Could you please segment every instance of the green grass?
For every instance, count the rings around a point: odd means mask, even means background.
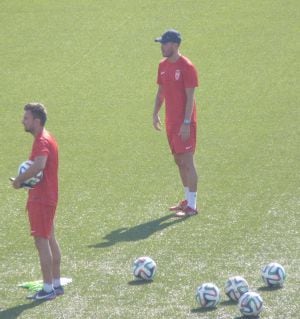
[[[236,305],[227,303],[222,290],[223,300],[216,310],[207,312],[199,310],[194,299],[195,288],[201,283],[212,280],[222,289],[228,276],[239,274],[246,278],[252,289],[261,293],[266,307],[261,318],[297,318],[299,311],[300,256],[299,217],[299,132],[299,44],[297,35],[300,7],[298,1],[199,1],[115,1],[66,1],[32,1],[2,0],[0,4],[0,63],[1,67],[0,118],[1,157],[0,172],[0,207],[2,214],[0,237],[0,318],[202,318],[241,318]],[[24,133],[20,122],[25,102],[42,101],[48,107],[49,119],[47,126],[56,136],[60,146],[60,199],[57,218],[57,234],[63,251],[62,274],[73,278],[73,283],[67,287],[65,296],[39,306],[25,301],[26,291],[16,287],[19,282],[40,279],[38,259],[30,237],[24,210],[26,193],[10,188],[8,177],[15,174],[18,164],[28,157],[33,139]],[[182,53],[188,56],[199,69],[201,86],[197,92],[199,127],[197,161],[200,178],[199,200],[200,216],[183,221],[173,221],[165,208],[179,199],[182,192],[176,168],[170,155],[164,133],[159,134],[152,129],[151,116],[156,86],[156,69],[161,56],[159,46],[152,41],[168,27],[178,28],[183,35]],[[157,276],[151,284],[133,286],[130,270],[133,260],[140,255],[150,255],[158,264]],[[284,289],[272,291],[262,289],[260,267],[271,261],[280,262],[287,270],[287,280]]]

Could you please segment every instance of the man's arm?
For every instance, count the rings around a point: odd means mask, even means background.
[[[12,183],[13,187],[17,189],[21,187],[24,182],[32,177],[36,176],[37,174],[45,168],[47,160],[47,156],[37,156],[34,160],[33,164],[22,174],[21,174],[15,178],[15,179]]]
[[[155,102],[153,114],[153,125],[156,130],[161,130],[161,122],[160,118],[158,114],[160,110],[164,100],[163,90],[161,85],[159,85],[158,88],[155,100]]]
[[[195,88],[187,88],[185,89],[186,97],[186,101],[185,114],[184,121],[181,126],[179,133],[179,136],[181,136],[182,140],[187,140],[190,136],[190,123],[193,111],[194,103],[194,96]]]

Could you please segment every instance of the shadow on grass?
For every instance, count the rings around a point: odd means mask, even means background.
[[[193,313],[206,313],[214,311],[217,309],[216,307],[212,308],[196,307],[198,308],[193,308],[190,310],[192,314]]]
[[[191,313],[206,313],[215,311],[218,308],[216,307],[211,307],[213,308],[207,307],[209,308],[202,307],[198,307],[190,310]],[[235,305],[238,303],[232,300],[225,300],[220,302],[219,306],[226,306]],[[245,317],[243,317],[237,317],[233,319],[241,319]]]
[[[268,287],[270,286],[268,286],[262,286],[260,287],[256,290],[261,291],[274,291],[279,290],[284,288],[280,286]]]
[[[238,302],[231,300],[223,300],[225,301],[221,301],[220,304],[222,306],[238,305],[237,304]]]
[[[209,308],[201,307],[197,307],[199,308],[195,308],[191,309],[191,313],[204,313],[211,312],[217,309],[217,307]],[[238,303],[232,300],[224,300],[226,301],[221,301],[219,305],[220,306],[226,306],[235,305]],[[237,319],[236,317],[235,319]]]
[[[151,280],[132,280],[128,282],[128,285],[134,286],[138,286],[150,284],[154,281]]]
[[[101,242],[96,244],[88,245],[88,247],[93,248],[104,248],[109,247],[117,243],[121,242],[136,241],[148,238],[150,236],[157,231],[161,231],[166,228],[177,223],[181,222],[187,218],[178,218],[174,217],[174,214],[170,214],[154,220],[153,220],[128,228],[120,228],[111,232],[102,238],[107,241]]]
[[[15,306],[4,310],[0,310],[0,318],[3,319],[12,319],[17,318],[26,310],[31,309],[40,305],[46,301],[35,301],[33,302]]]

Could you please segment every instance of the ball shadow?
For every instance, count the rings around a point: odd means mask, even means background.
[[[226,300],[220,302],[220,306],[224,306],[237,305],[238,302],[230,299]]]
[[[236,317],[232,318],[234,319],[258,319],[261,317],[259,316],[238,316]]]
[[[281,286],[262,286],[260,287],[256,290],[261,291],[276,291],[284,288]]]
[[[214,311],[218,308],[214,307],[209,308],[201,307],[196,307],[198,308],[193,308],[190,310],[192,314],[193,313],[206,313]]]
[[[218,308],[216,307],[211,307],[207,308],[203,307],[199,307],[191,309],[191,313],[206,313],[214,311]],[[223,307],[221,306],[226,306],[237,305],[237,302],[234,301],[230,299],[229,300],[225,300],[220,302],[218,306]],[[235,319],[237,319],[236,317]]]
[[[154,281],[152,280],[142,280],[136,279],[138,280],[132,280],[128,282],[128,285],[135,286],[145,285],[150,284]]]

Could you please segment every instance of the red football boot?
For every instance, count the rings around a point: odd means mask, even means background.
[[[198,211],[197,210],[192,208],[188,206],[186,208],[180,211],[177,211],[175,214],[176,217],[188,217],[193,216],[198,214]]]
[[[175,206],[170,207],[169,210],[172,211],[183,211],[187,206],[187,200],[183,200],[180,202]]]

